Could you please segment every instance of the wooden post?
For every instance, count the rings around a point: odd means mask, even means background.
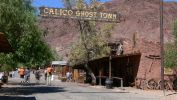
[[[102,72],[102,68],[100,68],[99,71],[99,85],[102,85],[101,82],[102,84],[101,80]]]
[[[111,72],[112,68],[110,67],[112,67],[111,62],[112,58],[110,54],[109,59],[109,79],[111,79]]]
[[[163,0],[160,0],[160,41],[161,53],[160,51],[161,55],[161,82],[162,80],[161,88],[163,91],[165,96],[164,82],[164,40],[163,27]]]

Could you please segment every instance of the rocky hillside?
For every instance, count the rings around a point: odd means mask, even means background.
[[[159,36],[160,38],[159,31],[159,25],[160,21],[159,10],[159,0],[113,0],[105,4],[105,10],[110,11],[116,11],[120,13],[122,15],[121,22],[116,24],[113,31],[112,32],[112,36],[111,40],[123,39],[124,40],[125,48],[129,48],[127,50],[131,51],[132,49],[133,39],[133,34],[137,33],[136,34],[136,38],[138,47],[142,53],[147,51],[145,48],[144,43],[154,44],[158,46],[159,48]],[[44,18],[40,18],[39,20],[39,24],[41,28],[47,32],[49,32],[49,34],[47,34],[45,38],[47,42],[51,45],[51,47],[57,51],[59,55],[66,57],[69,51],[69,49],[72,44],[77,38],[79,35],[76,22],[74,20],[60,19]],[[172,26],[174,21],[177,17],[177,3],[175,2],[169,2],[164,4],[164,38],[165,42],[169,42],[173,41],[172,30]]]
[[[159,8],[159,0],[114,0],[111,2],[106,4],[106,8],[110,10],[114,10],[120,12],[122,16],[123,16],[125,20],[121,22],[121,23],[117,25],[114,31],[115,34],[114,35],[123,37],[127,38],[128,37],[132,37],[129,35],[131,35],[135,32],[139,33],[140,37],[142,38],[146,38],[146,40],[151,41],[159,41],[159,23],[160,19]],[[164,26],[165,42],[171,41],[171,37],[172,37],[171,33],[172,23],[177,17],[177,3],[173,2],[169,3],[165,3],[164,6]]]

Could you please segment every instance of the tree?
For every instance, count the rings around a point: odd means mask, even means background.
[[[177,53],[176,49],[177,51],[177,46],[175,44],[169,43],[165,45],[167,46],[164,48],[166,48],[165,51],[165,67],[170,68],[176,67],[177,65],[177,55],[176,57]]]
[[[85,66],[85,68],[92,78],[92,83],[94,84],[96,83],[96,79],[94,74],[88,64],[88,62],[92,59],[99,58],[105,56],[110,53],[110,49],[107,45],[107,41],[110,36],[110,32],[113,28],[113,24],[108,24],[105,26],[100,28],[95,21],[83,21],[77,20],[78,23],[80,34],[79,40],[77,41],[76,42],[71,49],[69,58],[72,65],[80,63],[85,63],[84,68]],[[76,8],[80,10],[88,9],[92,10],[97,11],[101,10],[101,7],[99,2],[96,1],[98,0],[91,0],[91,5],[87,4],[86,1],[82,0],[78,0],[75,5],[77,6],[73,8]],[[68,1],[64,3],[69,3],[66,5],[70,5],[68,4],[72,1],[66,0],[64,1]],[[74,7],[69,7],[72,8]]]
[[[51,50],[47,44],[45,42],[43,37],[43,32],[38,28],[37,23],[37,18],[36,14],[35,9],[31,4],[32,0],[0,0],[0,26],[0,31],[4,33],[7,37],[11,45],[14,50],[14,52],[7,55],[1,56],[2,58],[4,57],[11,56],[7,59],[13,62],[14,60],[17,66],[17,63],[22,63],[27,66],[42,66],[51,61],[54,57]],[[10,63],[6,60],[5,64],[10,64],[11,62]]]
[[[176,67],[177,65],[177,55],[176,57],[177,53],[177,21],[175,21],[173,28],[174,42],[175,43],[167,43],[165,46],[165,64],[164,62],[165,66],[165,67],[170,68]]]

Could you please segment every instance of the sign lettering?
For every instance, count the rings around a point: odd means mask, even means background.
[[[91,11],[81,10],[76,10],[66,9],[56,8],[40,7],[40,16],[45,17],[49,17],[64,18],[78,19],[81,20],[90,20],[103,21],[118,22],[120,21],[120,15],[116,13],[100,12]]]

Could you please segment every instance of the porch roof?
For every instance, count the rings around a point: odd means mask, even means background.
[[[9,53],[7,52],[12,52],[12,48],[10,44],[4,34],[0,32],[0,52]]]
[[[131,57],[141,55],[141,53],[140,52],[136,52],[134,53],[127,54],[119,55],[114,55],[110,57],[113,59],[111,60],[119,59],[127,57]],[[111,56],[106,56],[105,57],[94,59],[89,61],[89,63],[98,62],[108,62],[109,61],[109,57]],[[74,64],[73,69],[84,69],[84,67],[83,67],[85,63],[80,63],[75,65]]]

